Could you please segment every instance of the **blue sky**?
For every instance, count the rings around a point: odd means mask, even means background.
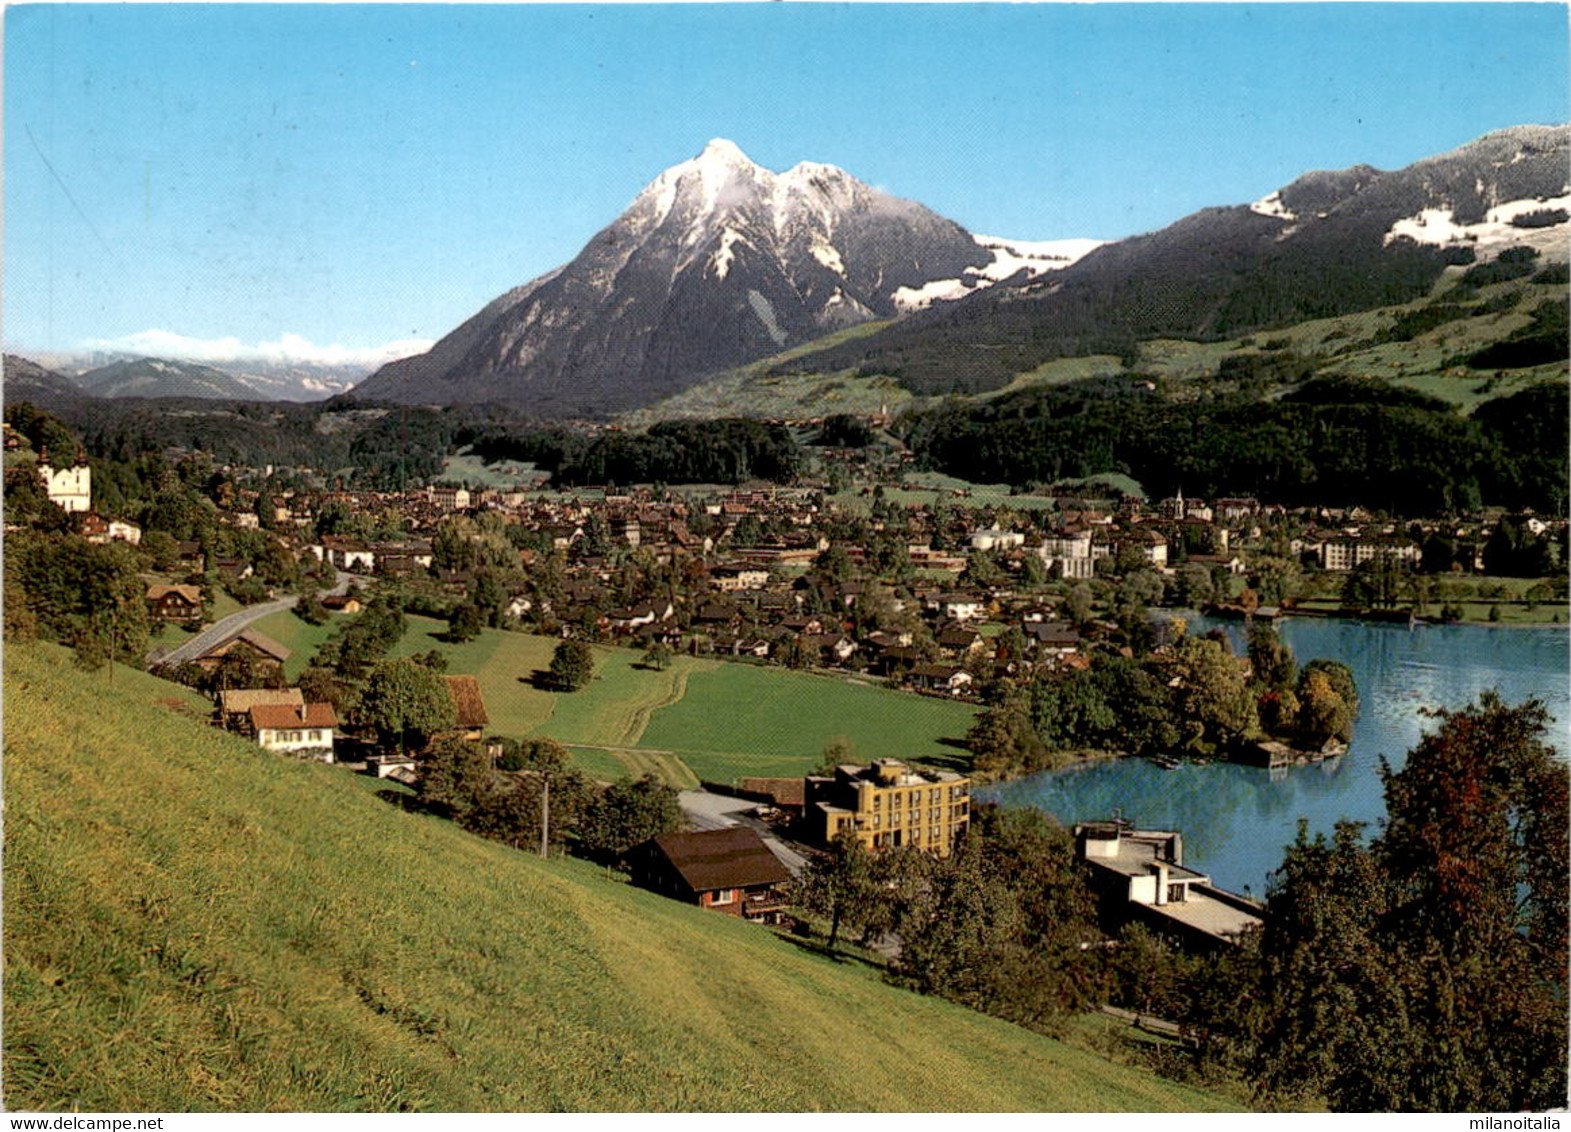
[[[1255,200],[1312,168],[1403,165],[1507,125],[1568,119],[1567,10],[1560,4],[926,5],[811,4],[512,6],[29,5],[8,8],[5,26],[5,336],[8,349],[65,350],[157,329],[193,338],[275,343],[286,335],[357,348],[440,336],[499,293],[568,260],[657,174],[722,135],[772,169],[824,160],[985,233],[1025,239],[1114,238],[1160,227],[1200,207]]]

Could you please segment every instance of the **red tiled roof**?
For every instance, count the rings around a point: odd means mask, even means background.
[[[250,714],[253,726],[259,731],[263,729],[280,730],[307,728],[335,728],[338,723],[333,706],[328,703],[312,703],[297,707],[281,704],[264,704],[251,707]]]

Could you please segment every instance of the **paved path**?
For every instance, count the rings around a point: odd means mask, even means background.
[[[160,665],[176,665],[199,656],[210,648],[238,633],[253,622],[276,612],[293,607],[298,599],[294,594],[289,596],[247,607],[206,627],[182,644],[159,657],[157,661]]]
[[[703,830],[722,829],[742,825],[755,829],[770,849],[794,876],[800,875],[807,865],[806,858],[781,839],[772,828],[751,814],[759,802],[705,791],[681,791],[679,795],[679,803],[685,815],[692,824]]]
[[[175,665],[199,656],[210,648],[237,634],[253,622],[282,610],[293,608],[299,597],[292,594],[247,607],[204,628],[184,643],[157,658],[158,665]],[[323,592],[323,596],[338,595],[346,592],[352,582],[365,580],[341,573],[338,581],[332,589]],[[150,653],[148,660],[150,664],[153,658]]]

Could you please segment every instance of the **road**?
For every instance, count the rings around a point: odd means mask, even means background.
[[[157,658],[158,665],[175,665],[199,656],[210,648],[230,638],[255,621],[279,611],[292,608],[298,602],[298,594],[285,596],[247,607],[204,628],[184,643]],[[338,581],[332,589],[323,592],[325,596],[345,593],[351,583],[365,580],[341,573]],[[150,653],[147,661],[152,664],[153,658]]]
[[[799,876],[808,864],[806,858],[781,839],[769,825],[754,816],[752,812],[760,804],[755,801],[702,791],[681,791],[679,795],[679,803],[685,815],[692,824],[703,830],[722,829],[742,825],[755,829],[770,849],[793,876]]]

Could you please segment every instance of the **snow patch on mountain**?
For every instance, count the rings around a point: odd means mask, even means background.
[[[1249,205],[1251,211],[1260,215],[1291,222],[1297,221],[1299,217],[1283,203],[1280,191],[1275,191],[1265,197]]]
[[[908,312],[922,309],[937,301],[951,301],[1014,276],[1023,270],[1032,278],[1070,266],[1107,241],[1085,238],[1050,241],[1023,241],[977,234],[973,237],[978,245],[992,253],[992,261],[979,269],[968,271],[958,278],[931,281],[919,287],[900,287],[893,293],[893,300],[902,311]]]
[[[809,249],[810,254],[822,265],[842,276],[846,275],[846,269],[839,253],[832,245],[822,242],[815,242]]]
[[[1545,228],[1529,229],[1516,227],[1511,222],[1518,217],[1540,211],[1553,210],[1571,211],[1571,194],[1552,198],[1513,200],[1488,209],[1484,222],[1468,225],[1456,223],[1453,209],[1441,207],[1422,209],[1417,215],[1397,220],[1383,238],[1386,246],[1401,239],[1437,246],[1470,245],[1480,250],[1493,249],[1512,244],[1535,244],[1541,242],[1546,233],[1562,243],[1571,223],[1565,222]]]
[[[736,243],[749,243],[736,229],[727,227],[722,234],[719,247],[711,258],[710,265],[717,278],[725,279],[735,258],[734,247]]]
[[[786,344],[787,334],[779,325],[773,306],[767,298],[755,289],[750,289],[747,293],[749,304],[771,338],[777,346]]]

